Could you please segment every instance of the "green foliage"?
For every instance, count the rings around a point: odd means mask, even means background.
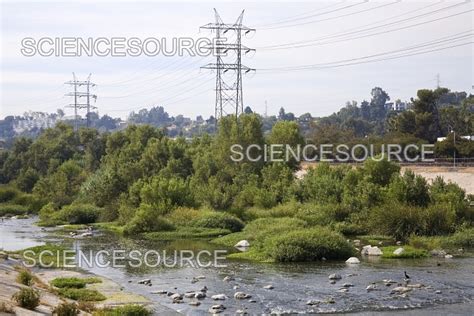
[[[231,233],[231,231],[227,229],[215,228],[188,227],[180,227],[173,231],[169,231],[151,232],[142,234],[143,238],[150,240],[164,241],[182,239],[191,239],[214,238],[220,236],[227,235]]]
[[[414,259],[419,258],[428,257],[428,253],[427,251],[423,249],[419,249],[409,246],[403,246],[404,251],[401,255],[396,255],[393,253],[396,249],[401,248],[398,246],[389,246],[385,247],[382,247],[381,249],[383,253],[382,258],[397,259],[405,258],[408,259]]]
[[[58,288],[75,288],[79,289],[81,288],[85,288],[87,284],[99,283],[103,282],[98,278],[87,278],[65,277],[59,277],[61,278],[56,278],[51,281],[52,285]]]
[[[87,289],[83,288],[60,288],[58,291],[59,295],[63,297],[78,301],[78,300],[83,301],[102,301],[106,299],[106,297],[102,294],[96,290]]]
[[[31,286],[33,283],[33,274],[29,271],[25,269],[21,269],[16,279],[18,283],[28,286]]]
[[[44,245],[27,248],[18,252],[24,259],[27,264],[34,264],[43,268],[51,268],[62,267],[64,263],[69,264],[73,263],[69,258],[71,255],[71,253],[68,254],[68,259],[65,258],[64,255],[67,248],[61,245],[46,244]],[[41,260],[39,259],[41,254]]]
[[[0,203],[0,216],[13,215],[19,215],[28,213],[28,209],[25,206],[21,205],[10,204],[6,203],[2,203],[1,205]]]
[[[388,185],[394,175],[398,175],[400,170],[400,166],[396,164],[385,159],[378,161],[374,159],[368,159],[364,164],[363,171],[368,181],[377,185],[384,186]]]
[[[342,181],[344,174],[344,170],[340,168],[333,168],[325,163],[321,163],[314,168],[309,170],[307,175],[301,180],[301,193],[304,201],[310,201],[322,204],[325,203],[337,203],[341,202],[343,191]]]
[[[417,206],[425,207],[429,204],[430,200],[429,189],[428,185],[426,181],[423,177],[414,174],[411,170],[407,170],[403,176],[398,176],[393,178],[389,186],[388,191],[390,198],[406,204]]]
[[[201,217],[195,220],[190,225],[195,227],[210,228],[217,228],[230,230],[231,232],[235,232],[240,231],[244,227],[244,223],[239,219],[229,214],[220,212],[210,212],[205,214]]]
[[[53,315],[62,316],[75,316],[79,314],[80,312],[76,303],[61,303],[61,304],[55,307],[53,311]]]
[[[87,224],[95,222],[99,216],[101,209],[93,205],[89,204],[73,204],[63,207],[55,216],[57,220],[66,222],[70,224]]]
[[[264,250],[267,255],[276,261],[283,262],[295,262],[320,260],[323,258],[330,259],[345,259],[351,256],[354,252],[352,246],[346,241],[342,235],[321,227],[305,230],[299,230],[290,232],[271,238],[265,243]]]
[[[92,316],[147,316],[152,315],[152,312],[145,307],[141,305],[123,305],[125,306],[121,306],[113,308],[107,308],[95,311]]]
[[[172,223],[168,220],[160,216],[166,212],[160,208],[156,208],[151,205],[146,204],[142,204],[130,222],[126,226],[125,224],[124,233],[127,235],[133,235],[141,233],[163,231],[171,231],[175,229]]]
[[[12,300],[16,302],[20,307],[25,308],[31,310],[33,310],[39,305],[40,301],[40,295],[38,291],[31,288],[23,288],[12,296]]]
[[[22,193],[17,189],[11,186],[2,185],[1,187],[0,185],[0,203],[3,203],[8,202],[12,200]]]
[[[193,204],[192,194],[186,181],[180,178],[171,177],[171,178],[158,176],[151,179],[151,181],[143,186],[140,194],[142,203],[145,203],[162,210],[167,213],[172,209],[179,206],[192,206]]]

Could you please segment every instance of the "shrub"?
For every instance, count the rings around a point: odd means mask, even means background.
[[[234,216],[227,213],[215,212],[209,212],[204,215],[200,218],[193,221],[191,225],[195,227],[212,228],[228,229],[232,232],[236,232],[242,230],[244,224],[241,220]]]
[[[24,205],[11,204],[3,203],[5,204],[0,204],[0,216],[13,215],[17,215],[26,214],[28,211],[27,207],[23,206]]]
[[[76,289],[78,288],[60,288],[58,292],[61,296],[74,300],[89,301],[101,301],[106,299],[106,297],[96,290],[92,290],[83,288]]]
[[[73,205],[66,206],[61,209],[57,215],[57,219],[68,222],[70,224],[85,224],[92,223],[96,222],[96,221],[102,210],[102,209],[95,206],[91,204],[71,204]]]
[[[341,204],[326,204],[322,205],[316,204],[304,204],[296,215],[296,217],[301,219],[305,221],[311,225],[316,225],[325,226],[330,224],[333,222],[340,222],[344,220],[348,217],[350,212],[349,208]]]
[[[352,246],[346,241],[342,235],[321,227],[312,229],[292,231],[285,234],[281,234],[270,239],[265,243],[265,251],[267,255],[276,261],[283,262],[296,262],[322,260],[322,258],[331,259],[346,259],[354,253]]]
[[[80,312],[76,303],[63,303],[54,308],[53,313],[53,315],[64,316],[75,316],[79,314]]]
[[[424,210],[419,207],[412,206],[394,203],[391,203],[372,210],[370,215],[371,219],[371,224],[374,230],[379,233],[392,236],[398,240],[406,240],[411,234],[420,235],[425,231],[425,221]]]
[[[45,203],[41,198],[33,194],[23,194],[25,193],[18,195],[11,201],[15,204],[21,205],[25,206],[28,210],[30,212],[34,213],[38,213]]]
[[[12,296],[12,300],[16,302],[19,306],[28,309],[33,310],[38,306],[40,301],[40,297],[39,292],[31,288],[24,288],[19,291]]]
[[[295,201],[291,201],[286,203],[280,204],[270,209],[264,209],[256,207],[251,208],[245,211],[244,216],[244,220],[253,220],[258,218],[269,217],[275,218],[276,217],[292,217],[300,211],[302,204]]]
[[[17,196],[21,194],[21,192],[17,189],[10,186],[0,186],[0,203],[2,203],[7,202],[12,200]]]
[[[56,287],[61,288],[76,288],[78,289],[83,288],[88,284],[97,283],[101,283],[101,280],[97,278],[84,278],[82,279],[74,277],[70,277],[68,278],[57,278],[51,281],[51,284]]]
[[[204,210],[199,210],[190,208],[182,207],[178,207],[170,212],[166,217],[169,220],[174,224],[181,225],[187,225],[191,223],[192,221],[197,219],[203,214]]]
[[[17,280],[18,283],[28,286],[32,285],[33,281],[33,276],[30,271],[26,270],[27,269],[22,269],[19,273],[16,280]]]
[[[145,307],[141,305],[126,305],[122,306],[113,308],[106,308],[99,310],[96,311],[92,314],[95,316],[147,316],[152,315],[152,312]]]
[[[157,212],[153,206],[146,204],[142,204],[131,221],[125,226],[124,230],[124,234],[128,235],[132,235],[141,233],[163,231],[171,231],[175,229],[172,223],[158,214],[161,212]]]

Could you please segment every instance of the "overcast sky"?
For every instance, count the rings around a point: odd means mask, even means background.
[[[23,114],[27,110],[53,112],[73,101],[63,95],[71,90],[63,83],[71,79],[74,71],[80,81],[92,73],[92,81],[98,85],[93,91],[98,95],[96,103],[100,114],[125,117],[130,111],[160,105],[173,115],[182,114],[193,117],[200,114],[207,117],[214,113],[214,97],[215,74],[199,67],[215,60],[210,57],[166,56],[148,57],[25,57],[20,53],[22,39],[28,37],[35,38],[89,37],[164,38],[213,36],[209,32],[198,30],[200,26],[214,21],[213,7],[217,9],[224,22],[233,24],[241,11],[245,9],[243,24],[257,29],[256,33],[243,38],[243,44],[258,50],[243,57],[243,63],[257,71],[244,76],[244,103],[259,113],[265,112],[265,100],[268,105],[268,114],[276,114],[280,107],[299,115],[308,111],[315,116],[327,115],[336,111],[349,100],[361,101],[370,98],[370,90],[376,86],[383,87],[393,99],[409,100],[421,88],[435,88],[437,73],[442,85],[453,90],[471,93],[473,70],[472,36],[473,22],[472,2],[454,1],[352,1],[270,2],[266,1],[244,2],[206,2],[202,1],[182,2],[83,1],[45,2],[3,1],[1,5],[1,101],[0,116]],[[296,66],[323,64],[323,66],[302,71],[293,71]],[[268,46],[296,43],[288,48],[271,50]],[[284,71],[268,71],[283,67],[291,67]],[[326,67],[336,65],[345,60],[341,67]],[[318,42],[309,40],[327,38]]]

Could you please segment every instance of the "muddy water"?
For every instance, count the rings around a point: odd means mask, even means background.
[[[260,264],[233,260],[223,261],[228,267],[216,268],[201,268],[189,267],[167,268],[160,266],[153,268],[134,268],[125,263],[125,267],[115,267],[83,266],[86,270],[112,279],[129,290],[144,295],[154,302],[164,305],[188,315],[209,315],[208,310],[211,305],[222,304],[227,308],[225,313],[233,314],[240,309],[250,314],[291,313],[331,313],[350,312],[366,315],[373,315],[388,311],[397,311],[401,314],[425,315],[442,314],[471,315],[474,295],[474,258],[403,260],[384,260],[362,261],[360,265],[349,266],[342,262],[331,262],[304,264]],[[90,238],[78,239],[71,241],[74,248],[82,250],[86,253],[96,253],[102,250],[154,250],[158,251],[167,250],[191,249],[192,251],[223,249],[204,241],[190,241],[152,242],[122,238],[111,234],[104,233]],[[16,220],[15,229],[4,229],[6,223],[0,223],[0,237],[7,236],[10,244],[21,240],[25,245],[45,237],[45,233],[31,227],[31,221]],[[160,290],[182,293],[201,290],[205,285],[208,289],[207,296],[197,308],[187,304],[194,299],[184,299],[184,303],[174,305],[171,298],[166,295],[150,293]],[[398,284],[387,286],[381,281],[388,278],[404,285],[404,270],[410,275],[410,284],[422,284],[423,288],[415,288],[405,295],[391,294],[392,289]],[[237,300],[233,298],[235,291],[241,291],[252,295],[252,300]],[[333,273],[339,273],[343,278],[334,284],[330,284],[328,276]],[[223,301],[214,301],[209,297],[215,294],[225,294],[228,298]],[[145,278],[152,279],[152,286],[140,285],[138,281]],[[345,282],[352,284],[345,293],[339,291]],[[376,283],[376,290],[368,292],[365,288],[372,283]],[[322,303],[313,306],[307,305],[308,300],[316,300]],[[28,238],[24,238],[30,228],[35,232]],[[222,280],[227,276],[233,276],[234,280],[227,282]],[[205,276],[193,284],[192,279],[199,276]],[[265,289],[265,285],[273,285],[274,289]]]

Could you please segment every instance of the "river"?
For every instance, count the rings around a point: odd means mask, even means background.
[[[112,267],[84,266],[84,270],[112,279],[130,291],[144,295],[153,302],[166,306],[187,315],[209,315],[208,310],[211,305],[222,304],[226,307],[225,314],[234,314],[239,310],[254,314],[317,313],[354,313],[362,315],[370,315],[399,312],[404,315],[431,315],[435,314],[472,315],[474,292],[474,258],[470,256],[461,258],[447,259],[442,258],[410,259],[399,260],[393,259],[363,260],[359,265],[348,265],[343,262],[322,262],[303,264],[262,264],[243,261],[224,260],[226,267],[216,268],[181,267],[173,268],[158,267],[154,268]],[[203,249],[212,250],[223,248],[204,241],[186,240],[163,242],[154,242],[124,238],[111,233],[103,232],[88,238],[75,239],[60,237],[50,230],[43,230],[33,225],[34,219],[17,220],[11,219],[0,223],[0,246],[8,250],[16,250],[50,241],[67,243],[76,249],[86,252],[96,253],[102,250],[147,250],[166,251],[185,249],[196,251]],[[151,293],[161,290],[182,293],[201,290],[205,285],[208,289],[207,296],[198,307],[188,305],[189,299],[184,298],[184,303],[174,304],[168,295]],[[410,284],[423,284],[422,288],[414,288],[405,295],[390,294],[396,284],[388,286],[382,281],[388,279],[404,284],[404,270],[410,275]],[[252,299],[240,300],[233,299],[236,291],[241,291],[252,295]],[[340,274],[343,278],[332,285],[327,277],[333,273]],[[214,301],[209,297],[215,294],[225,294],[228,298],[223,301]],[[139,279],[152,279],[152,286],[138,284]],[[373,282],[377,289],[368,292],[365,288]],[[309,300],[321,301],[316,305],[307,305]],[[347,292],[338,291],[345,285],[350,286]],[[222,281],[227,276],[233,276],[233,281]],[[268,285],[273,285],[274,289],[264,289]],[[204,278],[192,280],[200,276]]]

